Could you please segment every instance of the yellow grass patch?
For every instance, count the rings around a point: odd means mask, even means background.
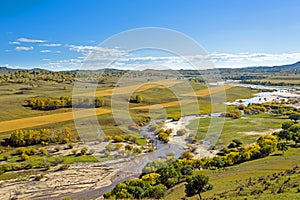
[[[180,101],[176,101],[170,102],[159,104],[150,105],[134,107],[130,109],[136,110],[143,109],[161,109],[163,106],[163,108],[172,107],[180,105],[183,105],[193,103],[198,103],[194,100],[182,100]]]
[[[112,89],[109,89],[100,91],[92,92],[81,94],[75,95],[78,96],[93,96],[100,97],[116,95],[123,94],[138,92],[140,92],[144,91],[148,89],[155,88],[162,88],[171,87],[178,83],[180,83],[181,82],[175,79],[167,79],[165,80],[161,80],[153,82],[144,83],[133,85],[120,87],[116,87]]]
[[[69,112],[61,113],[48,115],[33,117],[19,119],[0,122],[0,132],[4,132],[27,128],[44,125],[67,121],[72,120],[74,119],[72,110]],[[82,118],[92,116],[96,114],[97,115],[101,115],[106,114],[111,112],[111,110],[109,110],[101,108],[97,108],[93,109],[86,109],[74,112],[75,117],[80,118]]]

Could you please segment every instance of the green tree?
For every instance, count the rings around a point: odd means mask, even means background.
[[[84,155],[87,153],[88,149],[85,147],[84,146],[81,150],[81,154]]]
[[[187,197],[190,197],[197,194],[198,195],[200,199],[202,199],[201,194],[202,193],[208,190],[211,190],[213,185],[209,184],[209,178],[210,177],[199,174],[199,175],[192,176],[187,178],[187,183],[185,186],[185,192]]]
[[[289,117],[289,119],[293,120],[296,124],[299,119],[300,121],[300,114],[291,114]]]
[[[230,111],[224,114],[225,117],[229,117],[233,119],[236,119],[241,118],[242,113],[241,112],[240,110],[233,110],[231,111]]]
[[[162,176],[159,177],[160,184],[161,183],[167,187],[168,188],[170,188],[177,184],[182,176],[181,172],[172,165],[169,165],[165,167],[161,169],[160,169],[158,173]]]
[[[181,158],[189,160],[193,159],[194,156],[192,152],[191,154],[191,152],[187,150],[181,153]]]
[[[40,148],[40,152],[41,154],[46,156],[47,154],[48,156],[48,152],[47,149],[43,148]]]
[[[95,100],[95,107],[103,107],[105,104],[105,102],[103,98],[97,97]]]
[[[21,156],[21,160],[24,161],[25,161],[29,160],[29,156],[26,154],[22,154]]]
[[[300,144],[300,132],[296,132],[298,133],[293,133],[292,138],[295,143],[296,146],[299,142]]]
[[[186,134],[188,132],[184,129],[181,129],[177,131],[177,135],[181,136]]]
[[[284,152],[288,150],[288,147],[286,142],[281,142],[277,144],[277,149],[281,151],[282,151],[282,155],[284,155]]]
[[[295,124],[290,127],[289,128],[288,130],[295,133],[300,132],[300,124]]]
[[[136,103],[142,103],[143,101],[143,99],[141,95],[137,95],[136,98]]]
[[[288,130],[294,123],[291,121],[286,121],[282,123],[282,129],[284,130]]]
[[[166,193],[167,189],[167,187],[162,184],[157,184],[159,185],[152,186],[148,188],[145,192],[145,195],[143,196],[150,198],[156,199],[160,199],[164,197]]]

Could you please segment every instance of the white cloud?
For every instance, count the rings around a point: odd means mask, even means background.
[[[42,50],[39,52],[44,53],[49,53],[53,51],[49,50]]]
[[[51,47],[58,47],[62,45],[63,44],[53,43],[52,44],[50,43],[48,44],[41,44],[38,46]]]
[[[144,68],[157,68],[157,66],[165,67],[175,69],[185,69],[189,68],[192,69],[196,67],[196,69],[203,69],[215,67],[220,68],[226,67],[235,68],[239,67],[260,66],[272,66],[279,65],[288,64],[300,61],[300,53],[284,53],[280,54],[260,53],[253,53],[243,52],[238,54],[222,53],[214,53],[207,55],[203,55],[185,56],[181,57],[177,56],[130,56],[123,57],[117,60],[113,63],[113,67],[118,67],[135,69]],[[193,64],[194,66],[190,65]]]
[[[31,43],[41,43],[48,42],[46,40],[34,39],[22,38],[18,38],[17,40],[18,42]]]
[[[78,52],[81,55],[77,55],[74,59],[52,60],[47,63],[47,67],[52,68],[61,67],[59,68],[76,69],[82,67],[86,69],[97,69],[107,67],[122,69],[136,69],[136,70],[149,68],[156,69],[161,69],[165,68],[174,69],[205,69],[214,67],[221,68],[228,67],[233,68],[253,66],[272,66],[292,63],[300,61],[300,53],[257,53],[242,52],[240,53],[213,53],[206,55],[179,56],[169,55],[164,54],[155,56],[150,55],[148,56],[140,56],[141,54],[129,54],[125,51],[119,48],[107,48],[90,45],[66,45],[70,51]],[[51,51],[54,53],[59,53],[56,51]],[[44,44],[40,44],[39,46],[44,46]],[[192,67],[191,63],[196,65]]]
[[[93,46],[75,45],[66,45],[68,46],[70,51],[74,51],[85,54],[86,56],[89,53],[93,52],[94,53],[101,53],[101,55],[106,56],[116,56],[125,55],[126,53],[126,52],[119,49],[113,48],[106,48],[97,46]]]
[[[31,46],[29,47],[27,47],[23,46],[19,46],[15,48],[15,50],[20,51],[27,51],[35,49]]]
[[[7,44],[13,44],[16,45],[21,43],[17,41],[16,41],[12,41],[14,42],[10,42]]]
[[[221,53],[214,53],[209,55],[210,59],[214,62],[217,67],[237,67],[256,66],[271,66],[285,64],[291,63],[295,62],[300,61],[300,53],[283,53],[279,54],[261,53],[250,53],[245,52],[237,54]]]

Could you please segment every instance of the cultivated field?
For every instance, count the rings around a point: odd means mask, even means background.
[[[19,129],[23,129],[33,127],[51,124],[62,122],[69,121],[74,119],[74,113],[71,111],[68,112],[53,114],[36,117],[31,117],[20,119],[6,121],[0,122],[0,132],[4,132],[11,131]],[[111,112],[111,110],[100,108],[97,108],[93,109],[85,109],[81,111],[78,111],[75,113],[77,117],[79,117],[83,118],[95,115],[101,115],[106,114]]]

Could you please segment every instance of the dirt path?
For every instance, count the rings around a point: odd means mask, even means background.
[[[272,132],[277,132],[283,130],[280,128],[278,129],[274,128],[270,128],[270,129],[263,131],[258,132],[258,131],[242,132],[238,132],[239,134],[250,135],[259,135],[257,136],[262,135],[266,135],[274,133]]]

